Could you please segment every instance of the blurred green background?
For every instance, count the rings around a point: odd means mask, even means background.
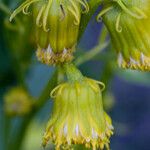
[[[31,120],[24,123],[24,119],[28,120],[28,118],[17,117],[11,118],[5,115],[3,104],[4,106],[3,96],[11,87],[22,84],[29,90],[30,94],[36,98],[38,98],[42,91],[49,81],[50,78],[53,74],[55,69],[41,64],[36,60],[35,53],[36,48],[34,42],[33,29],[31,24],[29,18],[22,15],[19,15],[15,21],[11,25],[8,20],[11,10],[17,6],[22,0],[0,0],[0,150],[25,150],[42,150],[41,142],[45,127],[49,117],[53,103],[49,98],[34,116]],[[104,106],[106,110],[112,118],[115,129],[115,133],[111,140],[111,150],[150,150],[150,73],[119,69],[116,64],[116,56],[110,44],[107,48],[91,60],[79,66],[84,75],[103,81],[106,85],[106,89],[103,95]],[[76,55],[79,56],[94,47],[98,42],[99,36],[101,32],[102,25],[96,22],[95,16],[93,16],[85,32],[80,41]],[[55,149],[51,143],[46,149]],[[77,147],[77,149],[85,149],[82,147]],[[3,7],[3,3],[8,7]],[[21,130],[23,131],[21,135],[19,134]],[[25,127],[21,125],[25,123]]]

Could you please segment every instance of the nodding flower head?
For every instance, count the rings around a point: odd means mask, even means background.
[[[46,131],[43,140],[43,146],[46,146],[49,140],[52,140],[56,146],[56,149],[58,150],[64,147],[70,147],[74,144],[82,144],[89,148],[93,148],[95,150],[98,148],[102,149],[105,147],[109,150],[109,138],[113,133],[113,129],[111,120],[109,116],[103,111],[102,97],[101,93],[104,88],[104,85],[103,83],[84,77],[82,81],[68,82],[60,85],[55,88],[51,93],[51,97],[54,98],[54,106],[52,115],[47,125]],[[99,83],[103,89],[100,90]]]
[[[22,87],[15,87],[11,89],[6,93],[5,92],[4,99],[4,109],[7,115],[12,116],[20,116],[28,114],[31,111],[33,102],[32,100],[34,99],[27,93],[26,89],[25,91]]]
[[[71,61],[73,56],[72,55],[72,51],[73,53],[77,40],[78,36],[79,24],[80,26],[81,13],[88,12],[89,9],[88,4],[85,0],[27,0],[14,11],[11,16],[10,19],[11,21],[21,10],[25,14],[29,14],[30,12],[30,5],[32,4],[33,20],[35,22],[36,26],[35,28],[37,45],[38,45],[37,56],[40,61],[46,64],[54,64],[66,62]]]
[[[134,69],[145,71],[150,71],[150,26],[149,28],[150,20],[150,0],[118,0],[113,0],[111,1],[105,1],[103,4],[103,9],[99,14],[98,16],[98,20],[103,20],[111,36],[112,43],[118,54],[118,63],[120,67]]]

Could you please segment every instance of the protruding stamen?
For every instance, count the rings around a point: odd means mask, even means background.
[[[97,91],[97,87],[93,86],[92,82],[94,82],[100,85],[101,85],[101,90],[102,92],[105,88],[105,84],[102,82],[95,80],[93,80],[87,79],[87,83],[88,81],[89,83],[94,90]]]
[[[59,90],[62,85],[61,83],[59,86],[57,86],[51,91],[50,96],[51,98],[55,98],[58,90]]]
[[[41,0],[28,0],[23,3],[15,10],[14,11],[10,17],[9,21],[10,19],[10,23],[16,15],[22,11],[24,11],[25,8],[27,7],[27,8],[33,3],[40,1]]]
[[[121,13],[119,13],[116,20],[116,31],[118,32],[122,32],[122,27],[120,25]]]
[[[113,9],[112,5],[111,7],[109,7],[103,10],[99,13],[97,17],[97,21],[100,22],[102,20],[102,16],[108,12]]]
[[[40,27],[42,26],[42,23],[40,23],[41,18],[44,10],[45,9],[45,5],[43,5],[40,10],[36,19],[36,25]]]
[[[22,11],[24,11],[22,12],[26,15],[30,14],[29,9],[30,5],[26,6],[25,6]]]
[[[69,1],[72,5],[72,7],[70,6],[68,6],[68,10],[70,11],[75,18],[75,23],[74,21],[75,25],[79,25],[80,21],[80,14],[79,9],[76,5],[73,0],[69,0]]]
[[[47,27],[47,20],[50,8],[53,1],[54,0],[49,0],[43,15],[43,28],[46,33],[47,31],[48,33],[49,29],[47,29],[46,25]]]
[[[144,18],[143,17],[143,13],[139,15],[129,10],[122,1],[123,0],[114,0],[112,1],[117,2],[122,9],[123,10],[128,14],[135,18],[140,19]]]
[[[81,12],[86,13],[89,11],[89,6],[86,0],[77,0],[84,8],[85,9]]]

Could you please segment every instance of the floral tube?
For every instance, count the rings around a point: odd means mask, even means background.
[[[81,13],[88,12],[89,6],[88,8],[88,3],[84,0],[30,0],[26,0],[23,4],[14,11],[11,16],[10,19],[11,21],[21,10],[25,14],[29,14],[30,12],[30,6],[32,6],[31,9],[33,13],[33,21],[36,26],[35,27],[36,37],[36,41],[38,46],[37,53],[36,53],[38,58],[41,62],[49,65],[54,64],[62,63],[71,61],[73,57],[72,53],[75,49],[75,48],[77,41],[80,22],[81,17]]]
[[[105,147],[109,150],[109,138],[113,133],[113,129],[110,117],[104,112],[102,102],[102,98],[101,93],[102,89],[100,89],[98,84],[104,85],[100,82],[84,77],[82,81],[71,82],[67,82],[60,85],[54,89],[51,93],[51,95],[54,99],[54,106],[52,115],[47,125],[46,131],[43,140],[43,146],[46,146],[49,140],[53,141],[56,145],[56,149],[59,149],[69,147],[73,144],[83,144],[88,148],[92,147],[95,150],[98,148],[102,149]]]

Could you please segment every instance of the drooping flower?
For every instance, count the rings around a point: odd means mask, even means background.
[[[78,36],[78,32],[80,23],[81,13],[84,12],[88,12],[89,6],[88,8],[88,3],[84,0],[26,0],[23,4],[14,11],[10,18],[11,21],[21,10],[25,14],[29,14],[29,8],[32,3],[33,21],[36,25],[35,29],[36,35],[36,39],[38,47],[37,52],[37,56],[40,61],[48,65],[60,63],[71,61],[73,57],[72,54],[75,48]]]
[[[111,36],[112,43],[118,54],[118,63],[120,67],[125,68],[135,69],[145,71],[150,71],[150,26],[149,28],[150,20],[150,0],[116,0],[108,1],[110,0],[105,0],[103,4],[103,9],[98,16],[98,20],[102,18]]]
[[[61,148],[70,146],[70,148],[72,144],[82,144],[89,148],[93,148],[95,150],[98,148],[102,149],[105,147],[109,150],[109,138],[113,133],[113,129],[111,120],[109,116],[103,111],[102,97],[101,93],[103,89],[100,89],[99,84],[104,87],[103,83],[84,77],[82,81],[68,82],[62,84],[56,87],[51,93],[51,95],[54,99],[54,106],[52,115],[47,125],[46,131],[43,140],[43,146],[46,146],[49,140],[53,141],[56,146],[57,150],[61,149]]]
[[[5,92],[4,99],[4,109],[7,115],[14,116],[20,116],[28,114],[31,110],[32,109],[33,99],[27,92],[24,88],[20,87],[15,87],[11,89],[6,93]]]

